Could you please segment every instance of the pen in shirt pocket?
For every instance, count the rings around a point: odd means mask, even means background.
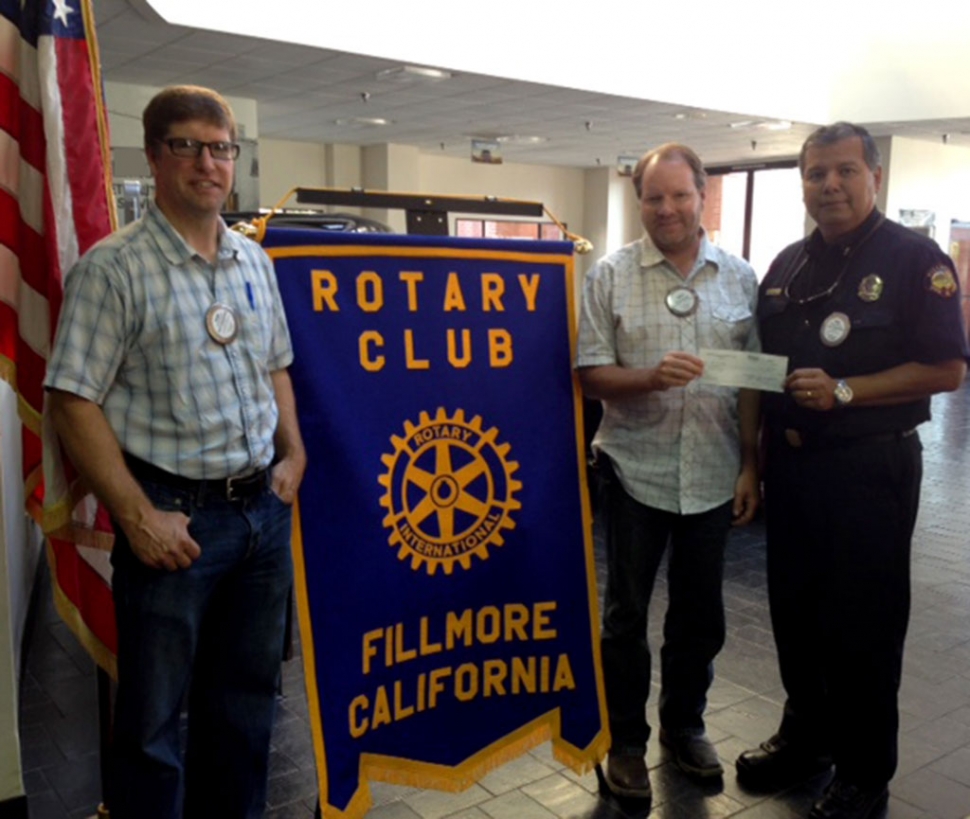
[[[246,281],[246,290],[248,299],[251,309],[255,310],[255,297],[251,282]]]

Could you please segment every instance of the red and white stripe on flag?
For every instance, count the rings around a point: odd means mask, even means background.
[[[61,300],[63,278],[80,255],[114,228],[107,127],[97,55],[91,0],[0,0],[0,374],[17,392],[23,432],[23,467],[28,510],[46,531],[58,610],[99,663],[112,668],[115,640],[110,591],[99,558],[90,555],[91,548],[111,541],[106,516],[91,499],[80,497],[73,485],[74,474],[43,419],[44,392],[42,386]]]

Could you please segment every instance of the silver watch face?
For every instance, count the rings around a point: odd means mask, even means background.
[[[847,384],[845,381],[839,381],[834,390],[834,396],[839,405],[843,405],[847,404],[853,399],[853,391]]]

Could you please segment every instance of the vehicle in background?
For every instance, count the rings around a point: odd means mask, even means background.
[[[387,225],[375,220],[356,215],[341,213],[325,213],[318,211],[297,211],[288,209],[276,213],[269,221],[271,226],[313,229],[331,232],[380,233],[393,233],[394,231]],[[221,215],[229,227],[241,222],[247,223],[256,218],[265,217],[270,211],[243,211],[239,212],[226,212]]]

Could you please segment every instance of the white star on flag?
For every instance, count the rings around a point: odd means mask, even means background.
[[[53,0],[55,9],[54,18],[60,21],[64,26],[68,26],[68,15],[76,11],[67,5],[67,0]]]

